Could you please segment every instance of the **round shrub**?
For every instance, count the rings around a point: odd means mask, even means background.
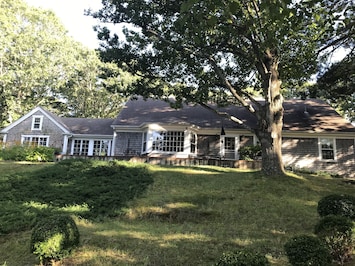
[[[331,265],[331,261],[332,261],[330,253],[327,247],[323,241],[318,238],[314,236],[304,235],[294,237],[285,243],[284,247],[289,261],[291,265],[296,266],[324,266]]]
[[[31,237],[30,248],[31,252],[38,256],[40,260],[41,264],[47,265],[51,261],[56,261],[68,256],[74,247],[76,247],[79,243],[79,232],[77,227],[74,221],[70,216],[64,215],[54,215],[46,217],[42,217],[38,222],[33,229]]]
[[[331,215],[323,217],[316,225],[315,228],[315,233],[319,237],[324,240],[327,245],[329,249],[333,259],[343,264],[345,261],[351,257],[353,247],[352,232],[353,222],[347,217]]]
[[[318,205],[317,210],[320,216],[323,217],[329,215],[336,215],[348,217],[354,220],[355,218],[355,197],[350,195],[343,195],[333,194],[325,197],[321,199],[318,203]]]
[[[251,251],[251,250],[242,249],[237,251],[224,253],[223,254],[219,260],[215,265],[218,266],[246,266],[244,265],[253,266],[265,266],[270,265],[270,264],[266,257],[256,252]]]

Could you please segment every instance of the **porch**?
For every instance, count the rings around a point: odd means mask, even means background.
[[[56,155],[56,161],[68,159],[88,159],[108,161],[113,160],[121,160],[139,163],[147,163],[155,165],[161,165],[184,166],[212,165],[215,166],[226,167],[244,169],[253,169],[257,170],[261,169],[261,160],[237,160],[221,158],[204,157],[200,157],[178,158],[173,156],[169,156],[159,157],[126,155],[112,156],[90,156],[68,155]]]

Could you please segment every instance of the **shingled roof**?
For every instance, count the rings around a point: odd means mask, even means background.
[[[198,105],[184,105],[182,109],[174,109],[165,101],[149,99],[145,100],[139,96],[137,100],[129,100],[113,122],[113,126],[132,127],[139,127],[149,123],[190,125],[194,125],[203,128],[219,128],[223,124],[224,128],[239,129],[243,127],[229,120],[224,119],[207,109]],[[284,117],[284,126],[283,130],[294,131],[333,132],[355,132],[355,128],[352,124],[342,117],[331,107],[323,101],[316,99],[311,99],[303,100],[294,99],[290,100],[285,100],[283,105],[285,110]],[[236,116],[251,128],[256,128],[256,118],[243,107],[239,106],[230,106],[232,107],[220,108],[220,111],[225,111]]]
[[[114,119],[100,119],[78,118],[60,118],[62,122],[71,133],[76,134],[97,135],[107,135],[112,136],[113,134],[113,130],[111,126],[113,123]]]
[[[62,126],[67,129],[70,133],[75,134],[98,135],[105,135],[112,136],[113,132],[111,125],[115,119],[87,118],[82,118],[60,117],[42,108],[44,112]]]

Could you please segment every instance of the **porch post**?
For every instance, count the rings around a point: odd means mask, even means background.
[[[116,131],[114,131],[113,136],[113,138],[111,150],[111,156],[114,156],[116,143],[116,139],[117,135]]]
[[[64,135],[64,138],[62,150],[62,154],[67,154],[68,140],[68,135]]]

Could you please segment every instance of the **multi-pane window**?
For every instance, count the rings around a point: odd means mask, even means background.
[[[165,131],[161,132],[154,132],[156,133],[156,137],[154,137],[152,148],[153,151],[172,152],[183,152],[184,150],[184,132],[182,131]]]
[[[41,146],[48,146],[48,141],[49,137],[47,136],[23,136],[22,139],[22,144],[32,146],[36,146],[34,147]]]
[[[89,140],[82,140],[78,139],[80,140],[74,140],[73,153],[73,155],[88,155],[89,147]]]
[[[42,128],[42,126],[43,116],[33,116],[32,119],[32,124],[31,129],[34,130],[41,130]]]
[[[320,141],[320,147],[321,159],[326,160],[334,160],[335,158],[335,150],[334,139],[330,138],[321,138]]]
[[[108,154],[109,144],[109,140],[94,140],[93,147],[93,155],[96,156],[107,156]]]

